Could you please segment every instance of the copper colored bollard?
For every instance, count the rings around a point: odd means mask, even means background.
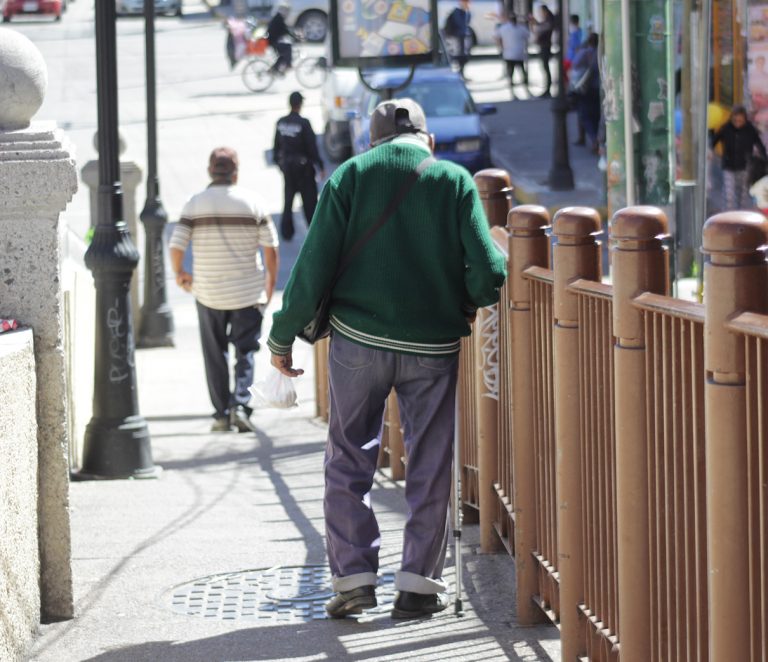
[[[490,225],[494,226],[507,227],[507,215],[512,205],[513,193],[514,189],[507,171],[500,169],[490,168],[479,171],[473,176]]]
[[[498,451],[499,385],[500,373],[498,343],[499,304],[479,309],[474,334],[474,350],[477,358],[475,379],[476,383],[475,403],[477,419],[479,506],[480,516],[480,543],[483,552],[499,551],[502,547],[501,542],[493,527],[497,496],[494,485],[498,479]],[[484,169],[475,174],[474,179],[490,226],[506,227],[508,213],[511,206],[512,190],[508,172],[498,169]]]
[[[702,250],[705,254],[704,283],[706,304],[705,345],[706,460],[710,647],[710,660],[738,660],[760,662],[750,650],[750,620],[749,597],[752,587],[749,578],[749,534],[747,426],[745,349],[743,337],[725,328],[728,321],[742,310],[765,314],[768,310],[768,266],[764,249],[768,241],[768,223],[762,215],[750,212],[726,212],[710,218],[704,226]]]
[[[390,394],[387,402],[386,413],[386,424],[388,436],[388,443],[389,463],[392,480],[401,480],[405,479],[405,469],[404,460],[405,454],[404,441],[402,433],[398,401],[394,389]]]
[[[574,660],[585,653],[585,628],[578,610],[584,599],[584,582],[580,426],[579,319],[577,296],[567,290],[568,285],[578,279],[600,281],[600,248],[596,236],[601,233],[601,220],[596,210],[585,207],[569,207],[560,210],[554,217],[553,230],[557,240],[554,250],[554,342],[556,473],[558,517],[557,529],[558,541],[558,568],[560,576],[560,618],[563,660]]]
[[[533,441],[534,436],[533,405],[534,391],[531,387],[533,366],[531,349],[532,335],[531,295],[529,282],[523,277],[524,270],[531,266],[550,267],[550,244],[545,232],[550,224],[549,214],[544,207],[533,205],[522,205],[514,208],[508,214],[509,245],[508,284],[512,346],[512,365],[503,367],[511,373],[512,403],[504,403],[505,407],[514,404],[513,447],[513,476],[514,492],[512,501],[515,515],[514,548],[516,575],[516,606],[517,620],[520,625],[530,625],[547,620],[533,600],[538,593],[538,571],[532,555],[537,550],[537,512],[541,505],[537,501],[535,484],[536,462]]]
[[[667,218],[659,208],[644,206],[635,206],[616,211],[611,222],[611,246],[613,281],[613,334],[615,338],[614,353],[618,566],[618,586],[619,636],[622,662],[646,662],[652,658],[649,539],[649,477],[646,397],[639,397],[646,382],[646,352],[643,313],[632,304],[632,299],[645,292],[667,295],[669,290],[669,258],[663,242],[668,230]]]

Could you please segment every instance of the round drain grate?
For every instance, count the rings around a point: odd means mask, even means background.
[[[260,570],[249,570],[206,577],[175,587],[170,593],[171,608],[174,612],[186,615],[225,620],[244,620],[264,622],[303,622],[328,618],[323,606],[333,595],[330,571],[326,566],[281,566]],[[394,570],[380,571],[379,584],[377,591],[378,606],[366,613],[389,612],[394,598]]]

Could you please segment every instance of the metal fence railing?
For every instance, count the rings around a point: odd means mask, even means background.
[[[505,549],[515,558],[515,619],[523,626],[550,619],[560,626],[563,659],[602,662],[696,662],[728,660],[762,662],[768,658],[768,261],[768,219],[752,212],[728,212],[709,219],[703,230],[705,303],[684,302],[670,297],[665,215],[654,207],[632,207],[616,212],[610,222],[611,284],[600,282],[600,220],[594,209],[566,208],[554,215],[550,239],[548,211],[528,204],[510,209],[509,181],[496,169],[475,176],[495,242],[507,257],[509,275],[498,304],[479,310],[472,337],[462,340],[459,377],[459,431],[465,512],[479,516],[481,550],[487,552]]]

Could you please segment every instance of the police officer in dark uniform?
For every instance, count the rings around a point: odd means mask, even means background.
[[[277,121],[273,153],[275,162],[280,168],[284,177],[284,208],[281,221],[281,234],[285,240],[290,240],[294,234],[292,207],[294,197],[297,192],[301,195],[305,217],[308,224],[311,222],[317,202],[318,193],[315,175],[315,165],[322,179],[324,175],[324,166],[317,148],[316,137],[309,121],[300,115],[303,99],[301,92],[295,91],[289,97],[291,112]]]

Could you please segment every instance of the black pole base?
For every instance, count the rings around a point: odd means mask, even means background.
[[[85,436],[83,465],[80,471],[73,475],[73,479],[78,480],[143,478],[158,478],[163,469],[153,464],[148,426],[142,416],[132,416],[125,419],[114,419],[92,418],[86,427]]]
[[[551,190],[560,191],[574,190],[574,180],[573,173],[569,165],[564,167],[558,167],[550,170],[548,182]]]
[[[142,309],[140,329],[138,338],[136,344],[136,348],[174,347],[174,323],[170,307],[166,306],[156,310],[150,310]]]

